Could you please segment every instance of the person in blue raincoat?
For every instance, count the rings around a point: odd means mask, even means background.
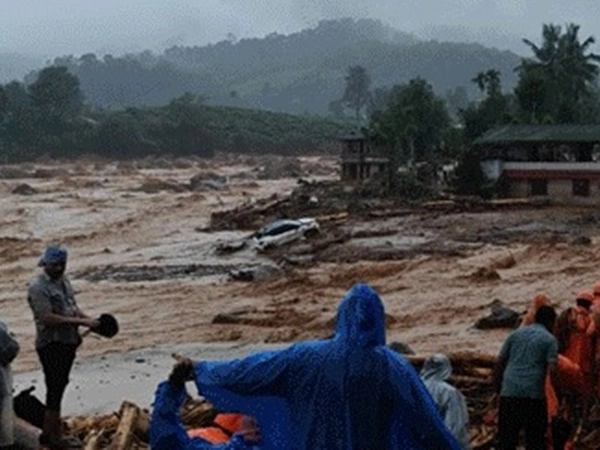
[[[424,383],[439,408],[445,423],[449,429],[454,435],[462,446],[463,450],[471,450],[469,431],[468,430],[469,420],[467,404],[464,396],[458,389],[447,382],[452,373],[452,366],[448,357],[442,353],[437,353],[430,356],[425,362],[421,374]]]
[[[186,376],[195,380],[198,391],[219,409],[239,412],[255,417],[260,425],[262,436],[261,448],[266,450],[365,449],[440,450],[460,450],[460,445],[444,424],[436,406],[414,368],[400,356],[385,346],[385,318],[383,304],[378,294],[366,284],[357,284],[348,293],[338,308],[335,333],[332,339],[299,343],[282,350],[261,352],[242,359],[224,362],[206,362],[194,363],[190,360],[181,361],[173,370],[187,372]]]
[[[187,432],[181,419],[180,410],[187,396],[184,377],[181,376],[181,371],[176,370],[170,375],[169,380],[160,383],[155,394],[155,398],[150,427],[150,447],[154,450],[259,450],[260,432],[256,426],[249,427],[234,434],[228,442],[218,444],[214,444],[200,437],[190,437]]]

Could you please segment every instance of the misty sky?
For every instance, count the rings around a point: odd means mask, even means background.
[[[488,44],[518,50],[521,36],[538,41],[542,23],[554,22],[561,24],[574,21],[582,26],[582,36],[593,35],[600,39],[600,0],[0,0],[0,53],[20,53],[46,57],[93,52],[99,55],[110,53],[114,55],[148,49],[159,51],[174,45],[203,45],[225,39],[228,33],[233,33],[236,37],[263,36],[272,32],[287,34],[316,24],[320,19],[346,17],[366,17],[378,19],[396,28],[426,37],[443,32],[445,36],[456,37],[456,26],[468,29],[472,40],[479,37]]]

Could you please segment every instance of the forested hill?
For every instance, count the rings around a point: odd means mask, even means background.
[[[473,100],[476,87],[469,81],[480,71],[495,69],[501,72],[503,85],[510,90],[517,83],[513,68],[521,61],[517,55],[473,44],[423,42],[408,34],[396,31],[376,21],[343,19],[321,22],[317,27],[286,36],[275,33],[263,38],[237,40],[232,35],[228,40],[204,47],[173,47],[158,55],[149,52],[121,57],[86,55],[57,58],[54,64],[65,65],[79,78],[87,101],[93,105],[108,108],[164,104],[188,91],[208,98],[208,103],[296,113],[328,113],[328,103],[341,97],[344,89],[344,79],[349,66],[360,65],[365,67],[372,79],[372,88],[403,83],[417,76],[427,79],[441,95],[458,86],[466,86]]]

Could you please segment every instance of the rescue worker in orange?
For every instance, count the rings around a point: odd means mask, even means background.
[[[559,352],[577,367],[579,373],[578,377],[569,376],[565,381],[561,376],[565,389],[577,391],[587,397],[594,394],[594,365],[596,330],[591,310],[594,299],[593,292],[583,291],[577,295],[574,306],[564,311],[559,319],[556,334],[559,344]]]
[[[542,306],[550,306],[551,304],[550,299],[547,295],[543,294],[537,294],[532,301],[527,311],[527,312],[523,318],[520,326],[532,325],[535,321],[535,316],[538,310]]]

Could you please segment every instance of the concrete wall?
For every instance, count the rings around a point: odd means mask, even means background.
[[[529,188],[529,184],[528,180],[511,180],[509,187],[509,197],[520,198],[527,197],[530,195]]]
[[[573,181],[566,179],[548,180],[548,198],[563,201],[569,201],[577,203],[584,202],[600,202],[600,181],[596,180],[590,181],[590,192],[588,197],[573,196]],[[510,180],[509,191],[511,197],[521,198],[531,196],[531,190],[529,180],[519,180]]]
[[[548,182],[548,196],[552,198],[565,199],[569,199],[573,197],[572,193],[573,187],[572,180],[552,180]]]

